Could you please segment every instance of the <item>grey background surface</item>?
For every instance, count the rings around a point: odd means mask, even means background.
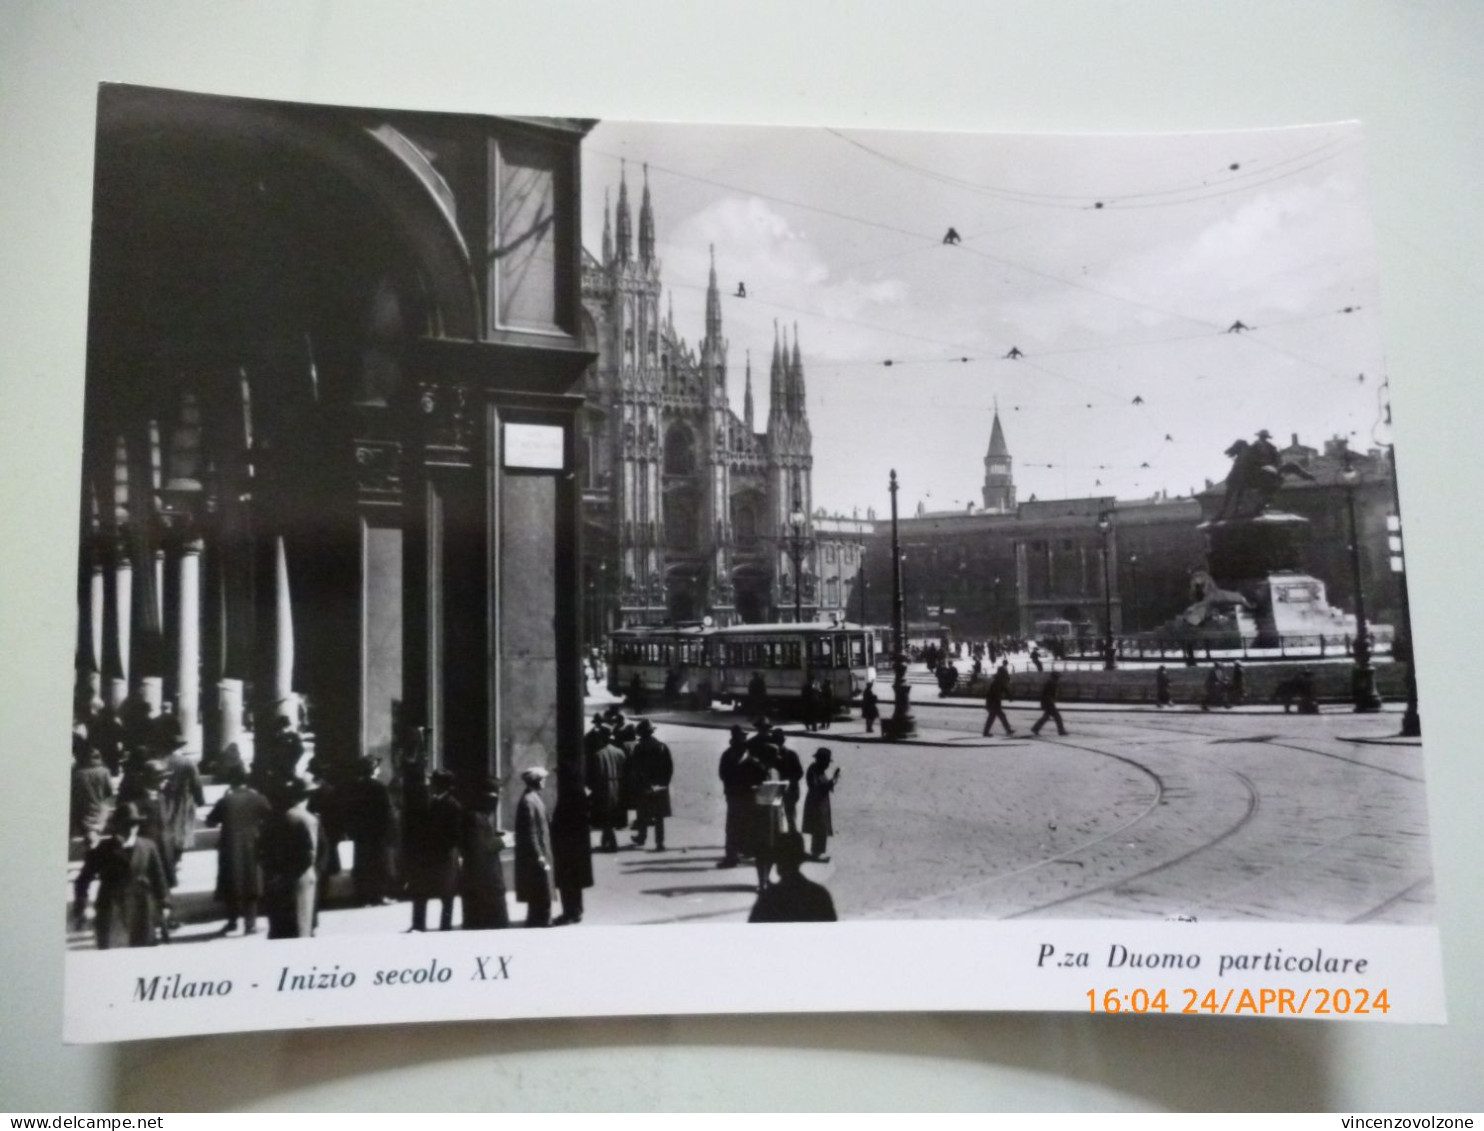
[[[53,1111],[260,1108],[1098,1108],[1479,1110],[1484,1028],[1477,721],[1481,665],[1480,360],[1483,356],[1484,7],[1474,2],[1184,2],[842,3],[497,3],[110,4],[6,1],[0,8],[0,393],[0,595],[0,729],[6,780],[0,834],[6,908],[0,953],[0,1109]],[[93,104],[98,80],[339,103],[469,111],[909,128],[1079,132],[1241,128],[1355,118],[1367,122],[1419,656],[1451,1024],[1443,1028],[1171,1018],[929,1015],[654,1019],[450,1025],[200,1038],[105,1048],[62,1048],[59,885],[65,792],[60,726],[70,703],[73,537],[86,304]]]

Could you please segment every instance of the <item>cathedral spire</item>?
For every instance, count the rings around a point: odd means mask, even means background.
[[[609,195],[609,191],[605,186],[602,244],[602,263],[606,266],[612,262],[613,256],[613,243],[610,216],[611,211]]]
[[[750,357],[750,348],[746,353],[744,408],[744,423],[749,436],[753,435],[754,423],[754,404],[752,388]]]
[[[721,341],[722,317],[713,243],[710,248],[710,269],[706,299],[706,310],[705,327],[706,341],[718,349]]]
[[[617,237],[616,242],[616,257],[619,262],[624,263],[630,261],[632,244],[632,219],[628,199],[625,164],[621,161],[621,171],[616,220]]]
[[[804,373],[802,366],[798,328],[795,321],[790,371],[793,388],[793,402],[791,410],[793,417],[801,420],[807,417]]]
[[[1013,461],[1008,450],[999,416],[996,399],[988,450],[983,462],[985,471],[982,495],[985,510],[992,513],[1010,513],[1016,509],[1016,495],[1013,477]]]
[[[643,186],[639,220],[639,261],[647,266],[654,262],[655,234],[650,192],[647,175],[647,162],[643,167]]]
[[[770,397],[769,428],[771,432],[775,423],[782,420],[786,413],[783,372],[780,353],[778,322],[775,318],[773,349],[770,370]]]

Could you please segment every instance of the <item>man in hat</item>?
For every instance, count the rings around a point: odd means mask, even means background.
[[[1067,732],[1057,705],[1060,677],[1060,672],[1052,672],[1043,685],[1040,700],[1041,716],[1031,729],[1031,733],[1038,736],[1042,727],[1049,721],[1055,721],[1059,735],[1065,736]]]
[[[1002,724],[1007,735],[1015,734],[1004,711],[1004,700],[1008,697],[1011,684],[1007,661],[1001,661],[990,681],[987,691],[986,702],[987,717],[983,730],[983,736],[987,737],[991,735],[993,723],[998,719]]]
[[[113,811],[115,789],[101,753],[86,738],[86,727],[81,745],[74,744],[74,766],[72,772],[71,807],[72,835],[85,838],[89,849],[102,839]]]
[[[163,839],[162,849],[175,865],[191,847],[197,825],[198,808],[204,806],[205,798],[202,782],[194,760],[185,753],[186,739],[178,720],[172,716],[162,716],[160,720],[161,773],[160,802]]]
[[[798,753],[786,745],[786,734],[782,729],[774,728],[771,732],[771,742],[778,752],[776,763],[779,775],[786,785],[781,799],[787,832],[797,832],[797,808],[801,793],[801,783],[804,777],[804,770]]]
[[[163,862],[155,843],[140,834],[142,815],[134,802],[124,802],[113,816],[113,833],[89,849],[74,885],[73,926],[80,931],[84,926],[89,890],[94,879],[100,882],[93,920],[98,949],[155,946],[160,940],[162,924],[169,912],[169,890]]]
[[[749,923],[832,922],[838,919],[832,899],[827,889],[803,876],[801,867],[804,860],[803,837],[796,833],[783,833],[778,839],[775,857],[780,879],[760,891],[749,917]]]
[[[1160,664],[1156,672],[1156,708],[1162,708],[1173,706],[1170,676],[1165,665]]]
[[[551,925],[551,910],[553,894],[553,858],[550,828],[541,793],[548,771],[541,767],[531,767],[520,774],[525,790],[517,806],[515,825],[515,874],[516,898],[527,905],[526,927],[547,927]]]
[[[582,922],[585,911],[584,890],[593,886],[590,802],[583,777],[570,762],[564,761],[559,765],[557,802],[550,821],[552,873],[555,888],[561,899],[562,914],[551,924],[555,926],[575,925]]]
[[[426,931],[427,903],[434,898],[440,902],[440,931],[452,930],[454,900],[458,890],[459,859],[458,847],[463,816],[462,808],[452,794],[454,775],[446,769],[437,769],[429,777],[429,793],[424,817],[408,863],[408,888],[412,901],[412,932]]]
[[[616,830],[626,824],[627,810],[623,799],[627,754],[606,731],[604,744],[589,754],[586,760],[586,784],[590,792],[591,822],[601,831],[600,850],[615,854],[618,850]]]
[[[259,841],[264,883],[264,907],[269,923],[269,939],[313,937],[318,873],[317,863],[321,839],[318,820],[307,810],[308,786],[301,778],[293,777],[271,786],[269,798],[273,811],[264,823]]]
[[[828,862],[829,858],[826,854],[828,838],[833,835],[832,812],[832,793],[839,779],[840,771],[837,766],[831,774],[832,752],[827,748],[819,748],[806,775],[807,792],[805,797],[803,815],[803,833],[810,837],[810,858],[820,862]]]
[[[462,909],[461,926],[466,930],[509,928],[509,919],[501,856],[505,841],[499,827],[499,783],[486,777],[477,786],[463,812],[459,846],[461,865],[459,876],[459,891]]]
[[[263,882],[259,850],[261,831],[272,812],[270,804],[257,790],[249,786],[245,769],[238,764],[228,771],[227,789],[206,818],[207,826],[220,828],[217,849],[218,862],[215,898],[226,905],[228,917],[223,933],[227,935],[237,929],[240,917],[244,923],[244,934],[255,934],[259,904],[263,894]]]
[[[718,772],[725,798],[726,812],[723,858],[717,867],[730,868],[739,866],[747,807],[750,800],[750,789],[740,768],[748,755],[748,737],[744,727],[733,725],[730,732],[730,742],[720,757]]]
[[[637,811],[633,843],[642,846],[646,841],[648,828],[652,825],[655,830],[656,851],[663,851],[665,847],[664,819],[672,815],[669,789],[674,771],[673,760],[669,746],[655,738],[653,725],[645,718],[637,725],[637,739],[629,761],[635,793],[634,800]]]

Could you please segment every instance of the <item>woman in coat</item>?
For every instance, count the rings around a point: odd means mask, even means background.
[[[262,827],[272,811],[266,799],[256,790],[248,786],[246,772],[239,764],[229,772],[228,790],[217,802],[206,819],[206,825],[221,829],[217,845],[218,863],[215,898],[226,905],[229,917],[223,933],[230,933],[238,927],[239,915],[244,921],[244,934],[255,934],[259,902],[263,894],[263,883],[259,855],[259,840]]]
[[[486,778],[464,812],[459,847],[462,863],[459,879],[463,929],[502,929],[510,926],[501,856],[505,841],[498,827],[499,785]]]
[[[840,771],[837,767],[830,774],[831,752],[826,748],[819,748],[805,776],[807,790],[803,810],[802,832],[810,838],[810,858],[820,862],[827,862],[829,857],[825,855],[828,838],[833,835],[831,794],[838,780]]]
[[[139,834],[143,816],[134,803],[123,803],[114,815],[114,833],[89,850],[75,884],[74,927],[82,930],[89,890],[94,879],[100,881],[95,911],[95,932],[98,949],[155,946],[160,940],[161,928],[169,909],[169,891],[162,859],[156,844]]]
[[[521,774],[526,789],[517,806],[516,814],[515,877],[517,899],[527,905],[526,927],[549,927],[553,894],[553,860],[550,828],[541,792],[548,771],[540,767],[532,767]]]

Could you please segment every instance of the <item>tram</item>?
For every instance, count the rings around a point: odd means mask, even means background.
[[[637,688],[641,699],[684,700],[697,707],[707,707],[712,699],[711,678],[707,638],[714,630],[703,624],[659,627],[638,627],[617,630],[610,634],[608,689],[612,695],[632,697]]]
[[[769,700],[788,706],[799,705],[807,676],[829,684],[837,707],[843,710],[876,680],[876,636],[869,628],[843,623],[780,623],[742,625],[712,630],[707,636],[712,691],[717,698],[747,704],[753,678],[760,675]]]

